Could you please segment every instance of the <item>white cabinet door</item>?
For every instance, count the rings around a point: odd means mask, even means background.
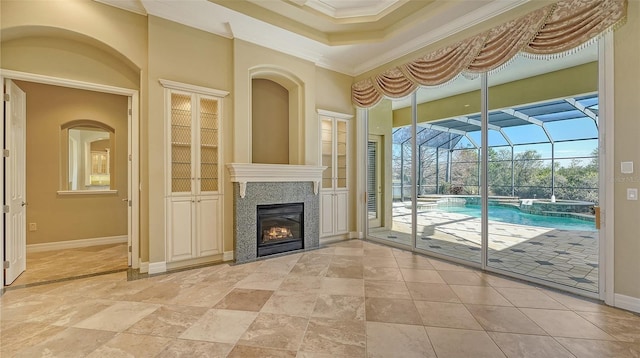
[[[193,237],[193,211],[195,206],[191,197],[174,197],[169,200],[169,226],[168,228],[169,236],[167,257],[169,262],[180,260],[189,259],[194,256]]]
[[[197,225],[198,256],[215,255],[221,253],[220,237],[221,239],[220,226],[220,201],[218,197],[199,197],[196,201]]]
[[[341,192],[336,192],[334,196],[334,213],[335,221],[334,234],[345,234],[348,230],[348,192],[345,191]]]
[[[325,237],[346,234],[348,230],[348,191],[349,157],[348,153],[349,131],[349,120],[352,116],[318,109],[320,124],[321,162],[326,168],[323,172],[321,189],[322,188],[320,208],[321,208],[320,236]]]
[[[166,163],[166,193],[169,198],[166,205],[167,217],[166,240],[167,249],[166,260],[171,262],[221,254],[223,250],[222,239],[222,217],[221,204],[222,192],[220,184],[222,155],[222,99],[228,92],[160,79],[160,83],[165,87],[166,145],[165,157]]]
[[[325,236],[332,235],[334,231],[334,196],[333,191],[329,193],[321,193],[320,200],[321,215],[320,236]]]

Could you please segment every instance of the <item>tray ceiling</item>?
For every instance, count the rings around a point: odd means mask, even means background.
[[[531,0],[192,0],[186,1],[164,0],[95,0],[102,3],[145,15],[156,16],[229,38],[236,38],[308,60],[319,66],[350,75],[356,76],[417,50],[462,30],[526,3]]]

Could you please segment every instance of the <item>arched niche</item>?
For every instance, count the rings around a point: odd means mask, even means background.
[[[271,164],[305,164],[304,145],[304,86],[302,81],[298,77],[287,71],[279,68],[269,67],[258,67],[250,70],[250,76],[252,89],[250,90],[252,107],[255,99],[253,97],[253,80],[265,80],[270,81],[284,88],[288,94],[286,99],[288,111],[287,115],[288,137],[288,162],[284,163],[284,160],[277,160],[279,163],[268,163]],[[252,144],[252,153],[262,150],[268,139],[257,137],[255,135],[262,135],[265,133],[256,133],[252,130],[251,142]],[[254,119],[266,118],[251,112],[251,116],[252,129],[253,128]]]

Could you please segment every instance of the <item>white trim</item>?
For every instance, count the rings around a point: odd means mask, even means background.
[[[640,298],[637,298],[620,294],[615,294],[614,298],[615,300],[615,307],[635,312],[640,313]]]
[[[139,183],[135,185],[141,190],[141,184],[139,180],[139,170],[140,172],[139,160],[139,91],[137,90],[87,82],[11,70],[0,69],[0,79],[4,83],[5,78],[20,80],[64,87],[127,96],[131,99],[132,104],[131,124],[132,129],[129,133],[130,138],[128,140],[132,146],[131,157],[131,183]],[[129,243],[132,248],[132,256],[134,257],[132,264],[132,268],[138,268],[138,260],[134,258],[139,257],[139,190],[132,190],[133,196],[130,200],[132,200],[131,214],[129,217],[132,227],[132,231]],[[4,278],[0,274],[0,286],[4,285]],[[2,178],[5,174],[4,169],[2,169]],[[4,253],[2,247],[0,254]]]
[[[62,241],[56,242],[27,245],[27,251],[28,253],[58,250],[77,248],[104,245],[123,243],[129,242],[127,235],[122,235],[120,236],[116,236],[96,238]]]
[[[341,119],[351,119],[355,116],[348,114],[342,113],[325,110],[321,109],[317,109],[317,113],[320,115],[329,117],[333,117]]]
[[[230,180],[233,182],[289,182],[320,181],[322,178],[322,173],[326,166],[300,165],[287,165],[275,164],[231,163],[227,165],[230,175]]]
[[[131,225],[129,239],[129,245],[131,246],[132,268],[136,270],[139,266],[140,248],[139,242],[140,224],[140,192],[142,189],[142,184],[140,180],[140,135],[139,131],[140,125],[140,120],[139,116],[140,110],[140,105],[139,92],[135,91],[129,97],[131,101],[130,128],[128,132],[131,158],[130,163],[130,174],[129,187],[130,197],[128,198],[131,204],[129,208],[131,215],[129,221]]]
[[[241,184],[241,188],[246,188],[246,183],[251,182],[304,182],[309,181],[314,182],[314,190],[317,194],[318,183],[322,180],[322,173],[326,166],[300,165],[263,164],[243,163],[231,163],[226,165],[230,174],[230,178],[231,182],[237,182]]]
[[[148,266],[148,274],[152,274],[163,273],[167,271],[167,269],[166,262],[162,261],[164,262],[157,262],[149,263]]]
[[[347,234],[347,235],[349,239],[364,239],[364,237],[365,237],[363,232],[358,232],[352,231]]]
[[[195,93],[214,96],[217,97],[222,98],[226,97],[229,93],[228,91],[219,90],[211,88],[194,85],[179,82],[163,79],[158,79],[161,85],[166,88],[178,90]]]
[[[233,261],[234,259],[234,251],[225,251],[223,254],[223,261]]]
[[[3,77],[13,79],[39,83],[44,84],[73,88],[120,95],[129,96],[137,95],[138,91],[133,89],[123,88],[87,82],[36,74],[16,71],[3,69],[0,69],[0,73]]]
[[[59,195],[103,195],[118,194],[118,190],[61,190],[56,192]]]
[[[614,207],[615,185],[614,176],[616,172],[614,157],[615,152],[614,143],[614,50],[613,33],[609,32],[599,41],[599,106],[600,110],[599,129],[601,133],[599,142],[601,163],[600,168],[599,179],[601,210],[601,229],[599,233],[599,261],[601,269],[599,273],[599,290],[600,297],[606,304],[614,305],[616,301],[614,296],[615,292],[614,281],[615,256],[614,249]]]
[[[140,261],[138,265],[139,267],[139,272],[142,273],[148,273],[149,271],[149,262],[144,262]]]
[[[108,5],[127,11],[129,11],[143,16],[147,16],[146,10],[142,2],[138,1],[127,1],[99,0],[95,0],[96,1]]]

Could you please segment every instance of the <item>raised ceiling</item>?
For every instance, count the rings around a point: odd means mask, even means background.
[[[229,38],[237,38],[314,62],[318,66],[355,76],[385,64],[460,31],[526,3],[531,0],[191,0],[187,1],[165,0],[95,0],[100,2],[142,14],[160,17]]]

